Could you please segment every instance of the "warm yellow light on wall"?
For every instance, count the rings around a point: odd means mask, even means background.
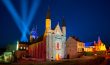
[[[60,60],[60,57],[58,53],[56,55],[56,60]]]
[[[93,48],[92,47],[88,47],[83,49],[85,50],[83,51],[89,52],[93,52]]]
[[[102,51],[106,51],[105,45],[101,45],[103,46],[100,46],[100,50]]]
[[[46,27],[47,31],[49,29],[51,29],[51,20],[50,19],[46,19]]]

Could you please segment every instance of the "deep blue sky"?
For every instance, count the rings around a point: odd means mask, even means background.
[[[51,14],[52,23],[52,27],[55,27],[58,21],[59,22],[61,26],[61,22],[62,24],[61,20],[64,15],[64,17],[66,22],[67,30],[67,37],[72,36],[74,36],[73,35],[77,37],[82,41],[86,42],[90,42],[96,40],[97,42],[97,38],[100,34],[100,36],[102,40],[106,45],[110,45],[110,1],[108,0],[41,0],[39,7],[37,10],[33,19],[32,22],[30,29],[31,30],[33,26],[37,25],[38,30],[38,34],[39,36],[43,34],[45,30],[45,20],[48,7],[49,6],[50,6]],[[21,33],[15,23],[14,20],[8,10],[4,5],[2,1],[0,0],[0,47],[4,47],[5,46],[9,43],[12,43],[21,38]],[[11,0],[14,5],[14,6],[19,14],[21,15],[20,2],[20,0]],[[30,6],[32,0],[26,0],[29,1],[28,6]],[[30,8],[31,7],[28,7],[28,11]]]

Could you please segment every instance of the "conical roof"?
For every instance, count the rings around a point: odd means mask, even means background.
[[[50,19],[50,8],[48,8],[47,15],[46,14],[46,19]]]
[[[65,26],[66,26],[65,20],[63,16],[62,23],[62,27]]]

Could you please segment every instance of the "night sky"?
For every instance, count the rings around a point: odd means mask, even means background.
[[[29,28],[30,31],[34,25],[35,27],[37,24],[38,32],[38,36],[44,35],[43,34],[45,30],[45,20],[48,8],[49,7],[51,12],[52,28],[54,28],[57,24],[59,22],[61,27],[62,20],[63,16],[65,19],[67,30],[67,37],[71,36],[75,36],[79,38],[81,41],[86,42],[90,42],[95,40],[97,41],[98,36],[100,36],[102,40],[107,46],[110,45],[110,0],[40,0],[40,2],[37,10],[36,11],[32,20],[31,26]],[[17,41],[18,40],[20,40],[21,36],[22,36],[20,31],[15,23],[13,18],[10,13],[6,7],[3,3],[2,0],[0,0],[0,47],[4,47],[9,43],[13,43]],[[11,1],[13,4],[19,15],[21,16],[21,0],[11,0]],[[31,5],[33,0],[27,0],[28,2],[28,13]],[[36,4],[38,4],[37,1]]]

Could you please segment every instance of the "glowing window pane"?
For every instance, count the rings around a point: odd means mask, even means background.
[[[26,49],[26,47],[23,48]]]
[[[60,50],[61,48],[61,44],[58,42],[56,42],[56,50]]]
[[[22,49],[22,47],[19,48]]]

